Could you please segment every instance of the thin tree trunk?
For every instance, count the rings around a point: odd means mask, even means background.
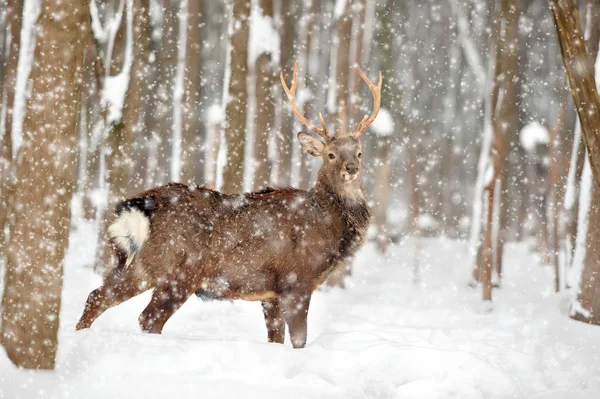
[[[181,181],[187,184],[195,181],[201,139],[200,134],[199,101],[199,93],[201,62],[201,53],[202,39],[200,35],[201,25],[201,14],[202,12],[200,0],[188,0],[187,33],[187,39],[184,105],[184,121],[182,141],[182,170]]]
[[[222,191],[229,193],[240,193],[243,189],[245,140],[246,128],[247,100],[248,49],[249,27],[248,22],[250,9],[248,0],[234,0],[233,6],[234,30],[230,38],[231,42],[231,76],[229,84],[229,101],[226,106],[226,121],[225,134],[227,150],[227,163],[223,171],[223,182]]]
[[[12,165],[12,141],[11,137],[13,108],[19,52],[20,34],[22,21],[23,7],[23,1],[19,0],[9,0],[7,6],[7,20],[10,25],[10,31],[6,32],[11,36],[10,46],[6,64],[6,71],[4,79],[4,89],[2,93],[2,104],[5,113],[5,127],[0,126],[0,132],[3,128],[3,134],[0,138],[0,248],[0,258],[4,257],[4,249],[6,241],[5,232],[5,227],[8,221],[10,202],[14,180]]]
[[[348,72],[349,66],[350,39],[352,27],[352,17],[350,7],[346,6],[344,13],[340,16],[336,23],[336,32],[333,44],[337,48],[336,71],[336,115],[335,131],[336,135],[341,136],[345,135],[348,131],[349,127],[349,92],[348,90],[349,76]]]
[[[70,203],[75,170],[74,153],[71,149],[76,147],[78,115],[82,83],[83,55],[89,29],[88,2],[83,0],[67,2],[55,0],[43,0],[37,24],[40,30],[36,38],[35,63],[31,72],[32,95],[27,102],[23,131],[23,142],[17,158],[17,177],[14,196],[15,206],[23,211],[16,212],[10,228],[4,296],[2,302],[1,339],[9,358],[18,367],[38,369],[53,369],[58,345],[57,338],[62,285],[63,265],[69,235]]]
[[[291,177],[293,141],[297,132],[293,132],[294,121],[290,106],[285,95],[281,95],[280,98],[281,103],[280,107],[281,113],[279,117],[281,122],[279,139],[276,147],[279,158],[277,168],[277,181],[280,186],[288,186],[291,182]],[[284,72],[285,76],[291,76],[291,72],[293,67],[295,51],[294,48],[294,39],[296,31],[296,7],[293,1],[280,1],[279,22],[278,29],[280,33],[280,70]]]
[[[255,67],[256,75],[256,105],[254,157],[255,172],[254,181],[254,188],[257,190],[265,187],[269,184],[272,166],[272,162],[269,158],[268,149],[268,144],[275,121],[275,106],[274,102],[276,79],[276,75],[273,63],[273,55],[270,51],[265,51],[257,58]],[[273,0],[260,0],[260,10],[265,18],[273,19]]]

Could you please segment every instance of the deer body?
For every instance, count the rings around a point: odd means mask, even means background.
[[[306,319],[312,293],[336,266],[349,260],[365,241],[370,215],[359,177],[361,152],[359,135],[329,138],[324,143],[309,134],[299,133],[299,139],[305,151],[312,155],[325,158],[315,186],[310,192],[289,188],[234,195],[222,193],[205,188],[174,183],[152,189],[124,201],[117,206],[115,222],[107,229],[118,263],[105,279],[102,286],[90,294],[76,329],[88,328],[105,310],[154,287],[152,299],[139,318],[140,325],[145,332],[161,333],[164,324],[197,289],[219,298],[241,299],[262,302],[269,342],[283,343],[287,323],[293,347],[304,347],[306,340]],[[293,76],[296,82],[297,65]]]

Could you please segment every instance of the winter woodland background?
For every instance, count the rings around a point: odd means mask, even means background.
[[[3,0],[0,5],[0,290],[3,294],[0,340],[8,356],[1,355],[0,397],[107,393],[157,396],[170,385],[152,378],[181,356],[174,381],[194,379],[211,395],[240,392],[263,393],[268,380],[280,388],[268,392],[299,392],[307,396],[383,397],[564,397],[567,393],[593,397],[600,392],[600,357],[594,353],[600,330],[600,212],[598,119],[594,69],[600,38],[600,0],[533,0]],[[320,292],[305,351],[318,365],[285,348],[240,342],[262,339],[262,322],[246,316],[252,304],[188,303],[171,323],[180,335],[142,338],[131,326],[108,321],[96,330],[74,334],[73,327],[88,292],[108,268],[103,232],[107,218],[118,199],[170,181],[199,184],[234,193],[274,186],[312,187],[320,163],[301,153],[295,134],[303,128],[293,115],[278,79],[281,71],[289,83],[295,59],[300,65],[298,104],[313,122],[322,111],[332,132],[351,130],[371,108],[371,94],[354,69],[360,65],[375,82],[379,70],[383,76],[382,108],[378,118],[363,137],[364,183],[374,214],[369,243],[358,258],[344,288]],[[24,375],[8,361],[25,368],[57,368],[58,377]],[[223,315],[225,321],[211,330],[206,323]],[[122,320],[136,320],[127,303]],[[189,384],[179,385],[180,393],[198,392]],[[121,374],[137,366],[137,373],[124,379]],[[103,386],[95,376],[119,382]],[[259,367],[252,362],[257,352],[264,360]]]

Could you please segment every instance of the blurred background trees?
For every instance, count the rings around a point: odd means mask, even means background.
[[[566,38],[581,35],[586,43],[572,59],[591,68],[596,59],[600,30],[600,4],[597,0],[552,2],[565,4],[566,23],[555,29],[548,0],[297,0],[89,0],[69,6],[59,32],[43,24],[54,22],[64,4],[50,0],[9,0],[0,4],[0,265],[7,288],[21,283],[16,269],[29,266],[36,277],[37,260],[26,261],[25,253],[38,259],[33,243],[48,241],[48,225],[57,230],[50,270],[59,274],[66,241],[64,222],[70,218],[65,205],[70,202],[71,229],[75,232],[84,220],[95,224],[96,270],[101,273],[111,267],[102,232],[111,217],[114,204],[125,196],[170,181],[192,182],[231,192],[279,186],[311,187],[319,162],[301,154],[295,135],[302,128],[292,115],[277,75],[289,76],[296,58],[300,63],[298,105],[312,121],[322,112],[330,129],[338,133],[353,127],[371,108],[371,98],[354,70],[359,64],[372,79],[381,70],[384,78],[381,115],[364,137],[364,185],[375,214],[371,237],[381,251],[411,235],[415,282],[419,281],[419,238],[439,235],[470,240],[473,266],[472,285],[483,287],[483,299],[490,300],[504,270],[501,259],[507,242],[526,240],[556,275],[556,290],[582,290],[581,302],[573,301],[574,316],[594,323],[600,307],[582,292],[594,291],[599,271],[594,250],[597,246],[598,194],[585,153],[589,129],[599,128],[593,122],[581,128],[569,90],[584,81],[588,88],[594,76],[566,78],[556,31]],[[17,311],[9,307],[26,299],[9,288],[4,290],[3,315]],[[58,39],[69,64],[69,76],[55,59]],[[55,202],[36,214],[34,208],[59,192]],[[47,93],[59,78],[61,90],[51,101]],[[54,282],[48,296],[60,293],[60,282]],[[25,246],[22,241],[25,225],[32,231]],[[11,327],[3,318],[4,341]],[[60,149],[45,146],[54,139]]]

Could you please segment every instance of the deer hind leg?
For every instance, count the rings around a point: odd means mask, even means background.
[[[282,300],[284,311],[284,317],[289,329],[291,341],[294,348],[302,348],[305,346],[307,337],[307,318],[311,297],[311,293],[303,293],[301,294],[292,294],[286,297]]]
[[[83,314],[76,326],[77,330],[89,328],[95,320],[107,310],[122,303],[129,299],[142,293],[152,287],[140,281],[137,273],[130,268],[126,269],[121,266],[113,269],[105,279],[101,287],[91,292],[87,299]]]
[[[262,302],[263,311],[268,334],[268,342],[283,344],[285,339],[285,323],[283,309],[279,298],[274,299]]]
[[[164,283],[156,287],[153,293],[151,301],[140,315],[138,320],[141,328],[144,332],[156,334],[161,334],[163,327],[168,320],[186,301],[194,292],[194,289],[190,287],[189,283],[181,280],[169,280]]]

